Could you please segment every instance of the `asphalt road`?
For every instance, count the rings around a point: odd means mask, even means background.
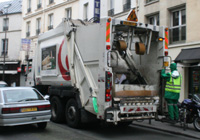
[[[47,126],[46,130],[40,130],[34,125],[19,126],[2,128],[0,130],[0,140],[135,140],[155,140],[159,139],[164,140],[190,140],[190,138],[186,137],[163,132],[146,128],[130,125],[132,126],[124,127],[103,127],[99,125],[90,125],[81,129],[73,129],[64,124],[58,124],[51,122]]]

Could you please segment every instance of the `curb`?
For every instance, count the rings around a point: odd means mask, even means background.
[[[150,128],[152,129],[161,131],[170,133],[184,136],[197,139],[200,139],[200,138],[189,134],[187,134],[180,132],[170,130],[166,129],[164,129],[156,127],[153,126],[140,124],[132,123],[131,125],[143,127]]]

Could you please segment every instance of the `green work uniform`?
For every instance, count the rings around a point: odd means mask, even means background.
[[[168,113],[171,120],[175,120],[174,119],[178,120],[179,116],[178,109],[177,105],[179,97],[180,97],[181,83],[182,78],[180,74],[176,77],[174,77],[173,78],[172,73],[177,70],[177,68],[175,63],[173,63],[170,65],[171,73],[166,73],[165,75],[165,70],[163,69],[161,73],[161,77],[165,79],[167,81],[166,84],[165,91],[165,95],[164,97],[168,104]]]

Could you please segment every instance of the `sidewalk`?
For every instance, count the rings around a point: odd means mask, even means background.
[[[189,124],[185,131],[184,132],[183,127],[181,127],[180,123],[174,124],[172,124],[164,122],[163,123],[159,121],[151,120],[151,124],[149,124],[149,120],[145,120],[142,122],[133,121],[132,125],[137,125],[143,127],[150,128],[162,131],[171,133],[185,136],[192,138],[200,139],[200,132],[196,130],[193,126],[193,124]]]

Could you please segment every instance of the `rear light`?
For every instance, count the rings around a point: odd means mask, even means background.
[[[20,112],[20,108],[18,107],[16,108],[2,108],[2,114],[16,113],[19,113]]]
[[[111,92],[112,88],[112,73],[110,72],[106,72],[106,80],[105,85],[106,83],[105,87],[106,85],[105,97],[105,101],[108,102],[112,100]]]
[[[38,111],[49,110],[50,110],[50,105],[40,105],[42,106],[38,106]]]
[[[22,113],[21,109],[22,111],[22,109],[33,108],[38,108],[34,111],[39,111],[50,110],[50,105],[41,105],[39,106],[35,106],[21,107],[7,108],[2,108],[2,114],[18,113]]]
[[[168,51],[165,51],[165,56],[168,56]]]
[[[111,49],[111,46],[110,45],[106,45],[106,49],[109,50]]]

